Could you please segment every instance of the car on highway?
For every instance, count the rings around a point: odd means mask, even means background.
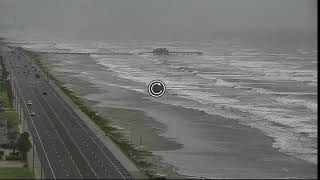
[[[31,112],[30,115],[31,116],[35,116],[35,112]]]
[[[32,105],[32,101],[31,103],[30,99],[27,103],[27,105]]]

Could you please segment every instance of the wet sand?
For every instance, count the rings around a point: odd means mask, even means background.
[[[131,91],[124,88],[107,85],[110,83],[119,81],[126,82],[125,80],[112,76],[107,71],[96,64],[86,66],[86,70],[93,69],[97,72],[94,76],[100,76],[100,79],[104,79],[106,83],[98,83],[88,75],[87,79],[75,72],[58,73],[64,70],[56,71],[60,65],[49,61],[49,66],[58,77],[68,84],[70,89],[83,98],[101,114],[112,119],[113,125],[118,127],[126,136],[131,141],[136,145],[151,151],[162,158],[156,161],[164,161],[174,166],[173,167],[168,165],[158,171],[160,174],[173,175],[170,169],[184,175],[199,177],[220,178],[317,178],[317,165],[290,156],[280,152],[276,149],[272,147],[273,139],[267,136],[260,131],[240,124],[236,120],[224,118],[220,116],[210,115],[204,112],[161,103],[153,100],[148,96],[135,91]],[[85,67],[74,64],[71,68],[80,71]],[[89,57],[78,56],[77,58],[83,58],[84,60]],[[210,143],[202,139],[211,139]]]

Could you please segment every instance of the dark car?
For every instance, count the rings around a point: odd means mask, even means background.
[[[47,92],[43,92],[43,95],[47,95]]]
[[[39,74],[35,74],[36,78],[40,78],[40,75]]]

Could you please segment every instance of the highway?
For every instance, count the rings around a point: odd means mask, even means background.
[[[129,173],[103,144],[100,140],[78,116],[74,111],[55,91],[47,82],[45,77],[40,72],[35,72],[32,66],[31,61],[20,49],[5,55],[5,64],[11,75],[11,81],[14,89],[17,94],[24,113],[29,128],[38,152],[46,179],[132,179]],[[35,73],[40,74],[40,78],[35,77]],[[35,116],[30,116],[31,112],[35,112]],[[26,103],[31,100],[32,106]]]

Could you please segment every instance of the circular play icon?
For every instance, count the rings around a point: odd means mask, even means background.
[[[165,93],[166,89],[165,85],[162,81],[158,80],[153,80],[153,81],[149,83],[148,87],[148,91],[151,96],[156,97],[160,97]]]

